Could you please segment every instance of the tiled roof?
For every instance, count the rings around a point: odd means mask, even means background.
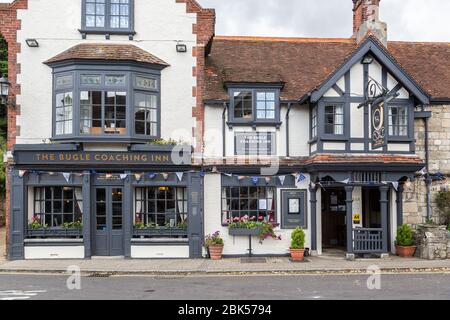
[[[281,93],[281,100],[297,100],[318,86],[337,70],[358,47],[354,39],[289,38],[237,37],[215,37],[211,48],[211,52],[206,61],[206,87],[205,100],[224,100],[229,98],[223,86],[223,82],[259,82],[263,83],[278,82],[284,82],[285,86]],[[450,61],[450,43],[389,42],[388,51],[405,71],[432,97],[450,97],[450,65],[445,61]]]
[[[98,44],[93,43],[89,44],[79,44],[61,53],[45,62],[47,64],[68,60],[76,59],[81,60],[102,60],[125,61],[131,61],[162,65],[163,66],[170,66],[166,62],[146,51],[136,46],[132,45],[110,44]]]

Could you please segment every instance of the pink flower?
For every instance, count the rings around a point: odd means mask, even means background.
[[[259,216],[258,220],[261,221],[265,220],[264,219],[264,217],[263,216]]]

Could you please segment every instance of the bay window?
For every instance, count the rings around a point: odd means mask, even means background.
[[[81,65],[74,65],[72,71],[65,67],[62,72],[58,72],[58,68],[54,68],[54,111],[53,140],[77,141],[134,140],[138,142],[145,142],[151,139],[158,139],[160,135],[160,71],[145,69],[139,67],[119,68],[120,72],[112,66],[101,66],[95,67],[90,64],[86,71]]]
[[[276,222],[275,209],[276,204],[275,201],[276,188],[272,187],[242,186],[237,186],[233,187],[222,187],[222,224],[226,225],[235,218],[241,218],[246,217],[250,220],[257,221]]]

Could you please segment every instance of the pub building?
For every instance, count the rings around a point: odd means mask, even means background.
[[[436,73],[445,79],[446,67],[438,61],[449,59],[447,45],[387,41],[387,27],[379,18],[379,0],[353,0],[354,34],[349,38],[277,38],[216,36],[214,31],[215,13],[192,0],[117,1],[113,0],[71,0],[47,1],[17,0],[9,4],[0,4],[0,14],[16,12],[22,23],[10,43],[9,148],[8,162],[10,205],[8,220],[8,259],[48,259],[89,258],[95,256],[123,256],[127,258],[199,258],[208,256],[203,244],[204,236],[219,231],[225,241],[224,256],[283,256],[288,254],[292,230],[301,226],[306,232],[306,247],[313,256],[336,252],[349,259],[368,254],[382,257],[395,252],[396,227],[405,222],[404,191],[413,181],[422,179],[428,167],[427,124],[435,105],[450,97],[447,87],[436,85]],[[278,239],[269,238],[260,243],[256,238],[229,234],[228,222],[242,218],[274,223]],[[21,43],[21,52],[14,52],[14,43]],[[12,61],[20,61],[20,70],[16,70]]]

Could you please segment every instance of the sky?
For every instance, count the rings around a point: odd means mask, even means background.
[[[352,33],[352,0],[197,0],[203,7],[216,9],[217,20],[216,29],[216,35],[241,35],[264,36],[297,37],[350,37]],[[381,0],[380,9],[380,20],[388,23],[388,34],[389,40],[406,41],[441,41],[450,42],[450,20],[448,16],[450,9],[450,0]]]

